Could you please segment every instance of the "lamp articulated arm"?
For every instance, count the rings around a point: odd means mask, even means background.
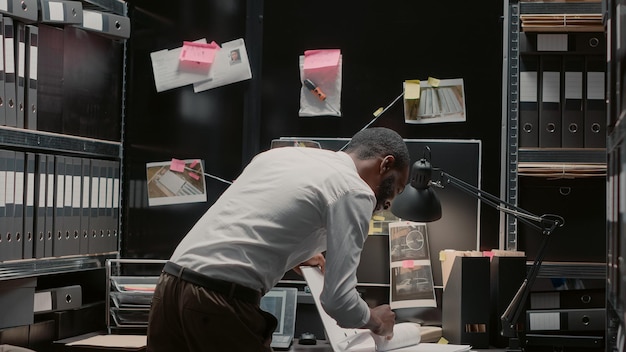
[[[564,219],[557,215],[548,214],[540,216],[531,213],[515,205],[505,201],[451,175],[445,172],[440,171],[441,180],[436,182],[431,183],[438,187],[444,187],[441,183],[449,184],[478,199],[484,203],[498,210],[515,217],[519,221],[541,232],[543,237],[532,266],[528,272],[526,277],[501,317],[502,327],[501,334],[506,337],[516,337],[517,333],[516,326],[533,284],[537,276],[545,254],[545,249],[554,230],[564,225]]]

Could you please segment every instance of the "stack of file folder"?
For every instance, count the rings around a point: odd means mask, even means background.
[[[120,176],[119,161],[25,152],[10,150],[0,150],[0,199],[0,262],[9,260],[94,254],[116,252],[118,247]]]
[[[606,63],[605,57],[606,39],[600,33],[538,34],[521,33],[520,39],[519,82],[519,148],[606,148],[606,116],[607,108],[605,96],[605,85]]]
[[[118,73],[123,67],[123,41],[130,36],[130,19],[123,15],[91,9],[84,9],[81,1],[25,0],[9,0],[0,4],[0,36],[3,40],[0,46],[0,102],[0,126],[49,132],[114,141],[119,141],[121,128],[122,77]],[[120,7],[119,12],[126,12]]]

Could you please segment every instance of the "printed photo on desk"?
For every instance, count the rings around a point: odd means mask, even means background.
[[[201,202],[207,201],[204,177],[203,162],[197,159],[180,160],[172,159],[171,161],[146,163],[146,170],[149,206],[155,206],[186,203]]]
[[[466,119],[464,87],[463,79],[436,79],[430,78],[427,80],[408,80],[403,82],[405,123],[416,124],[446,123],[451,122],[464,122]]]
[[[406,221],[389,223],[390,267],[391,288],[390,293],[390,305],[392,309],[401,308],[426,307],[436,307],[436,301],[429,250],[426,224]]]

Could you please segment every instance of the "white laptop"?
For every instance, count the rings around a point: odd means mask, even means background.
[[[420,342],[421,338],[419,325],[414,323],[396,323],[394,330],[394,336],[391,340],[387,340],[379,336],[375,336],[367,329],[349,329],[340,327],[335,320],[328,315],[321,306],[320,300],[320,296],[324,283],[324,278],[319,268],[315,267],[306,267],[302,266],[301,269],[309,287],[326,332],[326,336],[335,352],[369,352],[393,350],[395,352],[456,352],[469,351],[472,346],[466,345],[461,345],[430,343]]]
[[[274,287],[262,297],[260,304],[261,309],[274,315],[278,319],[278,324],[273,334],[271,348],[278,350],[286,350],[290,348],[294,338],[297,301],[297,288],[289,287]]]

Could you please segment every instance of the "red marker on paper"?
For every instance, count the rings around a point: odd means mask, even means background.
[[[304,83],[305,87],[311,91],[314,94],[323,102],[326,98],[326,94],[322,92],[320,88],[315,85],[310,79],[305,79],[303,83]]]

